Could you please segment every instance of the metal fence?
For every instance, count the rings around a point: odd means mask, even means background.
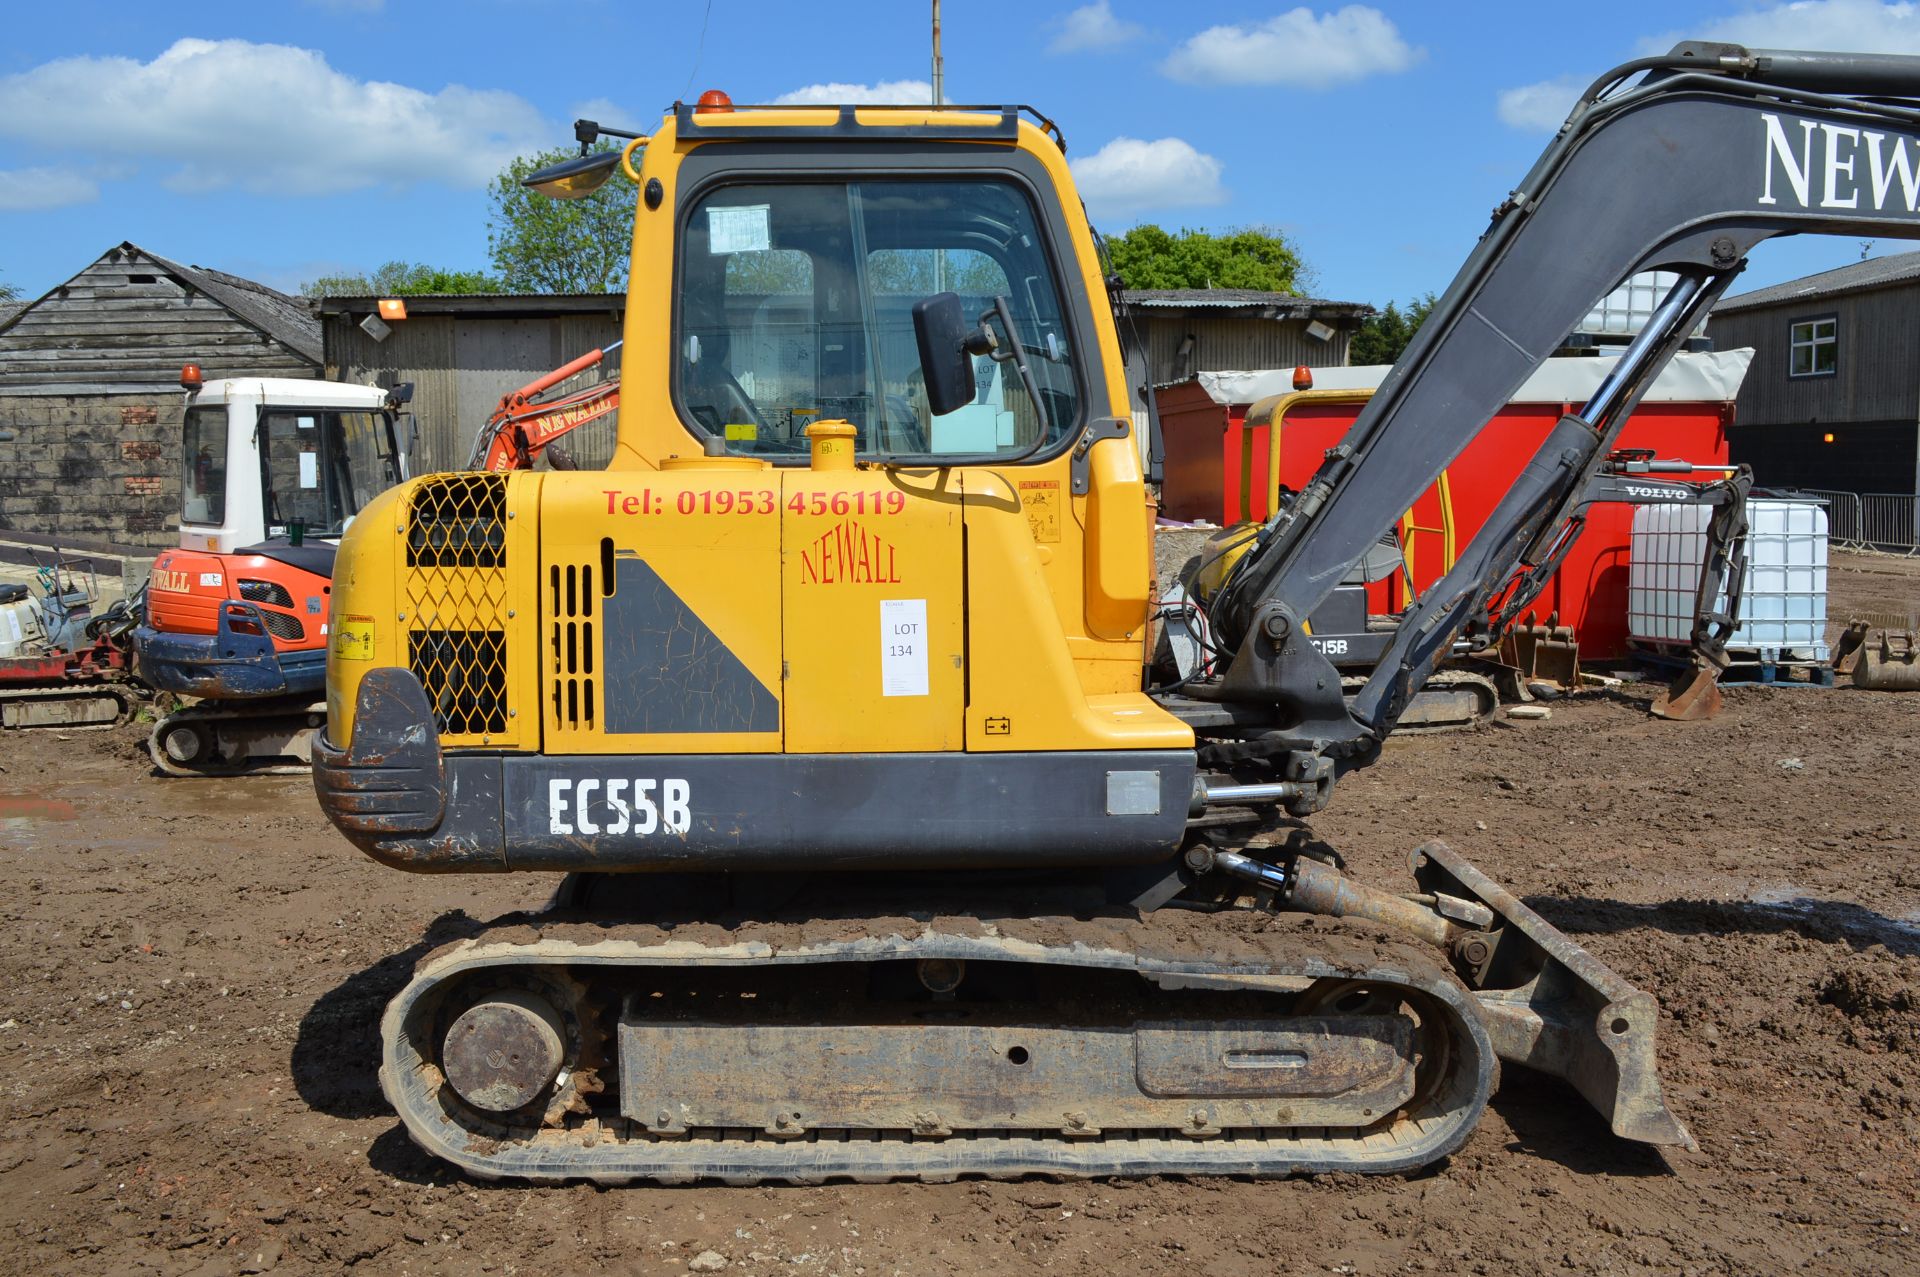
[[[1781,495],[1817,500],[1827,507],[1829,544],[1848,549],[1867,549],[1909,556],[1920,555],[1920,497],[1913,494],[1856,493],[1836,490],[1795,489]]]

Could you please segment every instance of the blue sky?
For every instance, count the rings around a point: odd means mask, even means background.
[[[319,274],[369,270],[392,258],[463,269],[487,266],[485,183],[512,154],[566,143],[577,114],[645,131],[675,98],[719,86],[740,102],[782,99],[925,100],[929,67],[927,2],[524,0],[287,0],[266,4],[69,2],[11,7],[0,56],[0,279],[32,297],[66,279],[119,240],[292,290]],[[1524,174],[1581,86],[1606,67],[1695,35],[1760,46],[1920,52],[1920,5],[1869,0],[1612,0],[1606,5],[1380,1],[1372,5],[1041,0],[994,4],[946,1],[943,32],[948,101],[1031,102],[1060,122],[1096,224],[1116,231],[1140,221],[1193,227],[1279,226],[1298,243],[1318,296],[1381,303],[1444,288],[1503,194]],[[1735,292],[1859,259],[1859,241],[1809,238],[1763,244]],[[1904,251],[1904,242],[1878,241],[1871,253]]]

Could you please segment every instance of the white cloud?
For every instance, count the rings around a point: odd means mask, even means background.
[[[173,190],[206,191],[237,185],[252,191],[298,196],[348,191],[385,183],[434,182],[460,188],[483,187],[512,157],[562,141],[531,104],[512,93],[448,86],[435,93],[387,82],[359,80],[331,67],[319,51],[235,40],[181,39],[149,63],[115,56],[60,59],[0,79],[0,136],[113,160],[160,161],[178,166],[161,179]]]
[[[1407,45],[1394,23],[1376,8],[1352,4],[1322,16],[1303,6],[1250,26],[1222,25],[1200,32],[1175,49],[1160,68],[1173,79],[1202,84],[1283,84],[1306,89],[1322,89],[1362,79],[1372,74],[1402,72],[1424,57],[1426,50]]]
[[[1743,12],[1699,26],[1640,39],[1635,52],[1642,57],[1664,54],[1683,39],[1729,42],[1756,48],[1920,54],[1920,5],[1907,0],[1789,0],[1783,3],[1755,4]],[[1552,132],[1560,126],[1579,94],[1602,70],[1597,66],[1588,74],[1575,74],[1499,92],[1497,109],[1500,119],[1512,127],[1535,132]]]
[[[93,178],[70,170],[42,167],[0,171],[0,212],[34,211],[92,202],[99,198],[99,185]]]
[[[605,97],[596,97],[573,104],[568,110],[568,121],[587,119],[609,127],[634,129],[642,117],[632,109]]]
[[[1082,198],[1092,209],[1111,214],[1149,209],[1219,204],[1228,197],[1221,181],[1222,163],[1177,137],[1149,141],[1120,136],[1097,151],[1069,163]]]
[[[1514,128],[1531,132],[1555,132],[1566,119],[1580,95],[1592,81],[1592,76],[1570,75],[1502,91],[1498,95],[1497,112],[1501,121]]]
[[[814,105],[829,104],[893,104],[914,105],[932,103],[932,90],[930,82],[919,80],[896,80],[871,84],[835,82],[811,84],[772,99],[774,104]]]
[[[1056,32],[1048,47],[1049,52],[1059,54],[1113,49],[1143,37],[1147,33],[1141,25],[1117,17],[1112,11],[1109,0],[1097,0],[1073,10],[1048,25]]]
[[[1738,43],[1757,48],[1920,54],[1920,6],[1906,2],[1883,3],[1878,0],[1795,0],[1789,3],[1764,4],[1702,26],[1642,41],[1642,51],[1647,54],[1665,53],[1680,39],[1691,38]]]

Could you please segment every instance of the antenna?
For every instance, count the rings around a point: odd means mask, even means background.
[[[941,33],[940,0],[932,0],[932,104],[937,107],[943,105],[943,60],[941,50]]]

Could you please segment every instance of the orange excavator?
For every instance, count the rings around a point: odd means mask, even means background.
[[[548,390],[598,365],[623,344],[617,340],[605,348],[592,351],[503,397],[477,438],[467,469],[498,473],[532,468],[543,451],[554,469],[568,470],[577,468],[565,449],[554,446],[558,439],[581,426],[615,413],[619,403],[619,379],[613,378],[549,401],[541,398]]]
[[[248,379],[201,384],[196,367],[182,381],[188,391],[180,546],[155,561],[144,622],[133,634],[139,674],[156,688],[196,699],[156,723],[148,749],[157,768],[174,776],[305,770],[312,740],[326,721],[322,690],[329,636],[326,620],[337,541],[369,499],[407,476],[405,443],[413,431],[396,429],[411,388],[395,393],[337,383]],[[467,469],[502,473],[533,468],[543,454],[557,470],[575,467],[556,441],[618,408],[617,378],[547,400],[547,392],[599,364],[620,342],[580,357],[503,396],[477,437]]]

